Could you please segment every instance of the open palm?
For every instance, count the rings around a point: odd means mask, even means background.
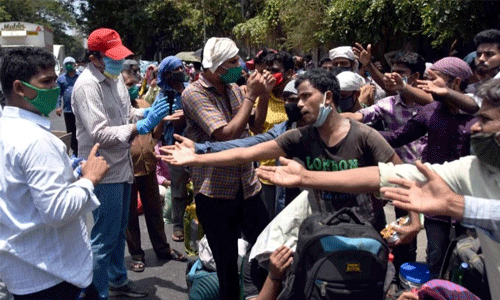
[[[279,161],[283,165],[279,166],[262,166],[257,169],[257,175],[261,178],[269,181],[276,185],[287,187],[294,187],[299,186],[302,180],[303,171],[305,170],[303,166],[296,161],[280,157]]]

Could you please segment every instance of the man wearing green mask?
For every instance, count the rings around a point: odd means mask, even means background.
[[[92,32],[88,37],[89,63],[76,82],[72,93],[72,107],[75,114],[79,156],[85,155],[89,152],[91,143],[99,142],[102,146],[99,152],[110,164],[110,170],[107,175],[97,187],[95,192],[102,204],[94,213],[95,224],[91,233],[91,238],[94,260],[94,282],[102,299],[106,299],[110,296],[144,297],[148,295],[129,281],[124,262],[125,240],[125,231],[128,221],[129,204],[133,179],[133,169],[130,151],[130,143],[136,135],[150,133],[168,112],[168,102],[161,101],[146,110],[148,115],[133,124],[134,116],[143,113],[131,106],[130,96],[121,74],[125,57],[134,54],[122,44],[119,34],[111,29],[101,28]]]
[[[46,117],[55,109],[59,92],[59,88],[56,83],[57,76],[54,69],[55,61],[53,54],[42,48],[22,47],[10,50],[4,54],[0,71],[0,79],[6,98],[6,104],[0,122],[0,242],[0,277],[16,299],[83,299],[96,299],[98,293],[92,283],[93,271],[92,254],[84,215],[99,207],[100,204],[94,193],[94,188],[104,177],[109,167],[103,157],[96,157],[99,144],[93,145],[86,162],[82,167],[81,178],[77,180],[73,174],[72,162],[66,153],[66,146],[50,132],[50,119]]]
[[[75,66],[76,60],[72,57],[69,56],[64,59],[63,63],[65,72],[58,77],[57,82],[60,88],[60,96],[58,99],[56,113],[59,117],[64,111],[64,116],[66,127],[66,131],[71,134],[71,148],[73,153],[77,158],[78,154],[78,149],[76,136],[76,132],[75,117],[71,105],[71,96],[74,85],[77,79],[79,74],[76,70]]]
[[[259,127],[263,124],[255,124],[254,120],[259,119],[256,115],[266,112],[267,107],[259,104],[252,115],[253,104],[258,97],[269,93],[275,85],[269,72],[262,74],[256,72],[249,76],[245,95],[235,83],[239,79],[241,72],[237,45],[229,38],[210,38],[204,47],[202,63],[204,71],[199,78],[185,89],[181,99],[187,126],[185,133],[187,137],[197,142],[214,141],[223,141],[249,136],[248,128]],[[213,253],[220,285],[220,299],[239,299],[239,291],[237,257],[238,253],[237,249],[238,229],[239,225],[250,244],[254,243],[258,235],[268,223],[268,217],[260,195],[260,186],[250,162],[236,167],[194,167],[190,169],[194,186],[197,215],[202,225]]]

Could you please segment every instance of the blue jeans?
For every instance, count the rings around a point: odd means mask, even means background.
[[[108,299],[108,291],[109,285],[118,286],[122,286],[128,282],[127,273],[124,262],[125,240],[125,232],[128,222],[129,205],[131,193],[131,184],[125,183],[115,183],[111,184],[100,184],[96,186],[94,192],[101,203],[100,207],[95,210],[93,214],[95,224],[91,233],[91,241],[94,265],[93,276],[93,282],[96,287],[100,297],[104,299]]]

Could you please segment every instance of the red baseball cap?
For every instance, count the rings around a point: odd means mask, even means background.
[[[93,51],[100,51],[104,53],[108,57],[115,60],[119,60],[123,59],[128,56],[134,53],[124,46],[118,33],[114,30],[106,28],[95,29],[89,36],[88,39],[88,50]]]

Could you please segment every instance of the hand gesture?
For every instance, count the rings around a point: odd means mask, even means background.
[[[57,107],[55,111],[58,116],[61,116],[62,114],[62,109],[59,107],[58,109]]]
[[[167,102],[165,97],[155,101],[150,109],[145,109],[145,117],[141,120],[136,123],[137,130],[139,134],[146,134],[150,132],[167,114],[169,112],[170,106]]]
[[[283,280],[285,276],[287,268],[292,264],[293,260],[293,251],[285,245],[282,245],[275,250],[270,256],[269,269],[269,275],[271,279],[278,280]]]
[[[287,187],[294,187],[299,186],[302,180],[302,175],[305,169],[301,164],[293,160],[288,159],[281,157],[278,159],[282,166],[261,166],[256,170],[256,174],[261,178],[265,180],[269,181],[276,185]]]
[[[259,73],[260,72],[253,72],[249,77],[247,81],[247,93],[250,98],[255,99],[262,94],[266,92],[266,82],[264,78],[264,75]]]
[[[408,291],[410,292],[403,292],[399,297],[397,300],[419,300],[418,294],[414,293],[416,292]]]
[[[275,87],[276,81],[275,77],[268,71],[266,70],[264,70],[262,74],[262,75],[264,79],[264,83],[266,92],[268,93],[272,92],[273,88]]]
[[[375,96],[375,86],[371,84],[366,84],[360,88],[360,94],[358,98],[359,103],[362,104],[366,104],[364,105],[369,106],[373,105]]]
[[[398,226],[392,225],[393,230],[398,233],[400,238],[394,243],[390,245],[392,246],[396,246],[402,244],[408,244],[412,242],[416,237],[420,231],[421,227],[413,227],[409,225],[405,226]]]
[[[92,182],[94,186],[98,184],[109,170],[109,166],[105,160],[102,156],[96,156],[99,147],[99,143],[96,143],[90,152],[89,156],[86,162],[83,164],[81,174],[82,172],[82,177],[88,179]]]
[[[434,95],[442,97],[446,96],[448,92],[448,88],[446,86],[444,87],[440,87],[434,84],[434,82],[430,80],[417,80],[417,87],[423,90],[428,93],[430,93]],[[429,68],[428,73],[430,78],[436,78],[437,76]]]
[[[353,46],[353,51],[357,60],[361,62],[363,66],[364,66],[371,62],[372,55],[371,52],[371,44],[368,45],[366,49],[360,44],[356,42],[354,48]]]
[[[437,215],[450,216],[456,219],[461,219],[463,213],[454,213],[449,210],[449,203],[454,202],[463,202],[463,197],[454,193],[438,174],[433,171],[419,161],[416,161],[415,164],[418,170],[427,178],[426,182],[422,183],[400,178],[394,178],[389,180],[390,183],[400,185],[400,187],[382,187],[380,190],[384,197],[393,201],[394,206],[409,211],[413,211],[430,215]]]
[[[179,140],[185,139],[187,140],[184,145],[180,143],[176,142],[174,146],[168,146],[160,147],[160,152],[167,154],[165,155],[160,155],[161,159],[172,165],[181,166],[194,165],[196,162],[196,156],[197,156],[194,152],[194,143],[190,140],[186,138],[176,135],[173,136]],[[193,143],[191,148],[185,145],[190,145],[189,142]]]
[[[383,80],[385,87],[388,91],[400,91],[404,89],[406,84],[404,83],[402,78],[400,74],[396,73],[385,73],[384,76]]]
[[[184,114],[183,110],[176,110],[175,112],[170,115],[167,116],[162,119],[163,122],[166,122],[171,121],[169,122],[175,121],[173,122],[178,121],[184,118]]]

